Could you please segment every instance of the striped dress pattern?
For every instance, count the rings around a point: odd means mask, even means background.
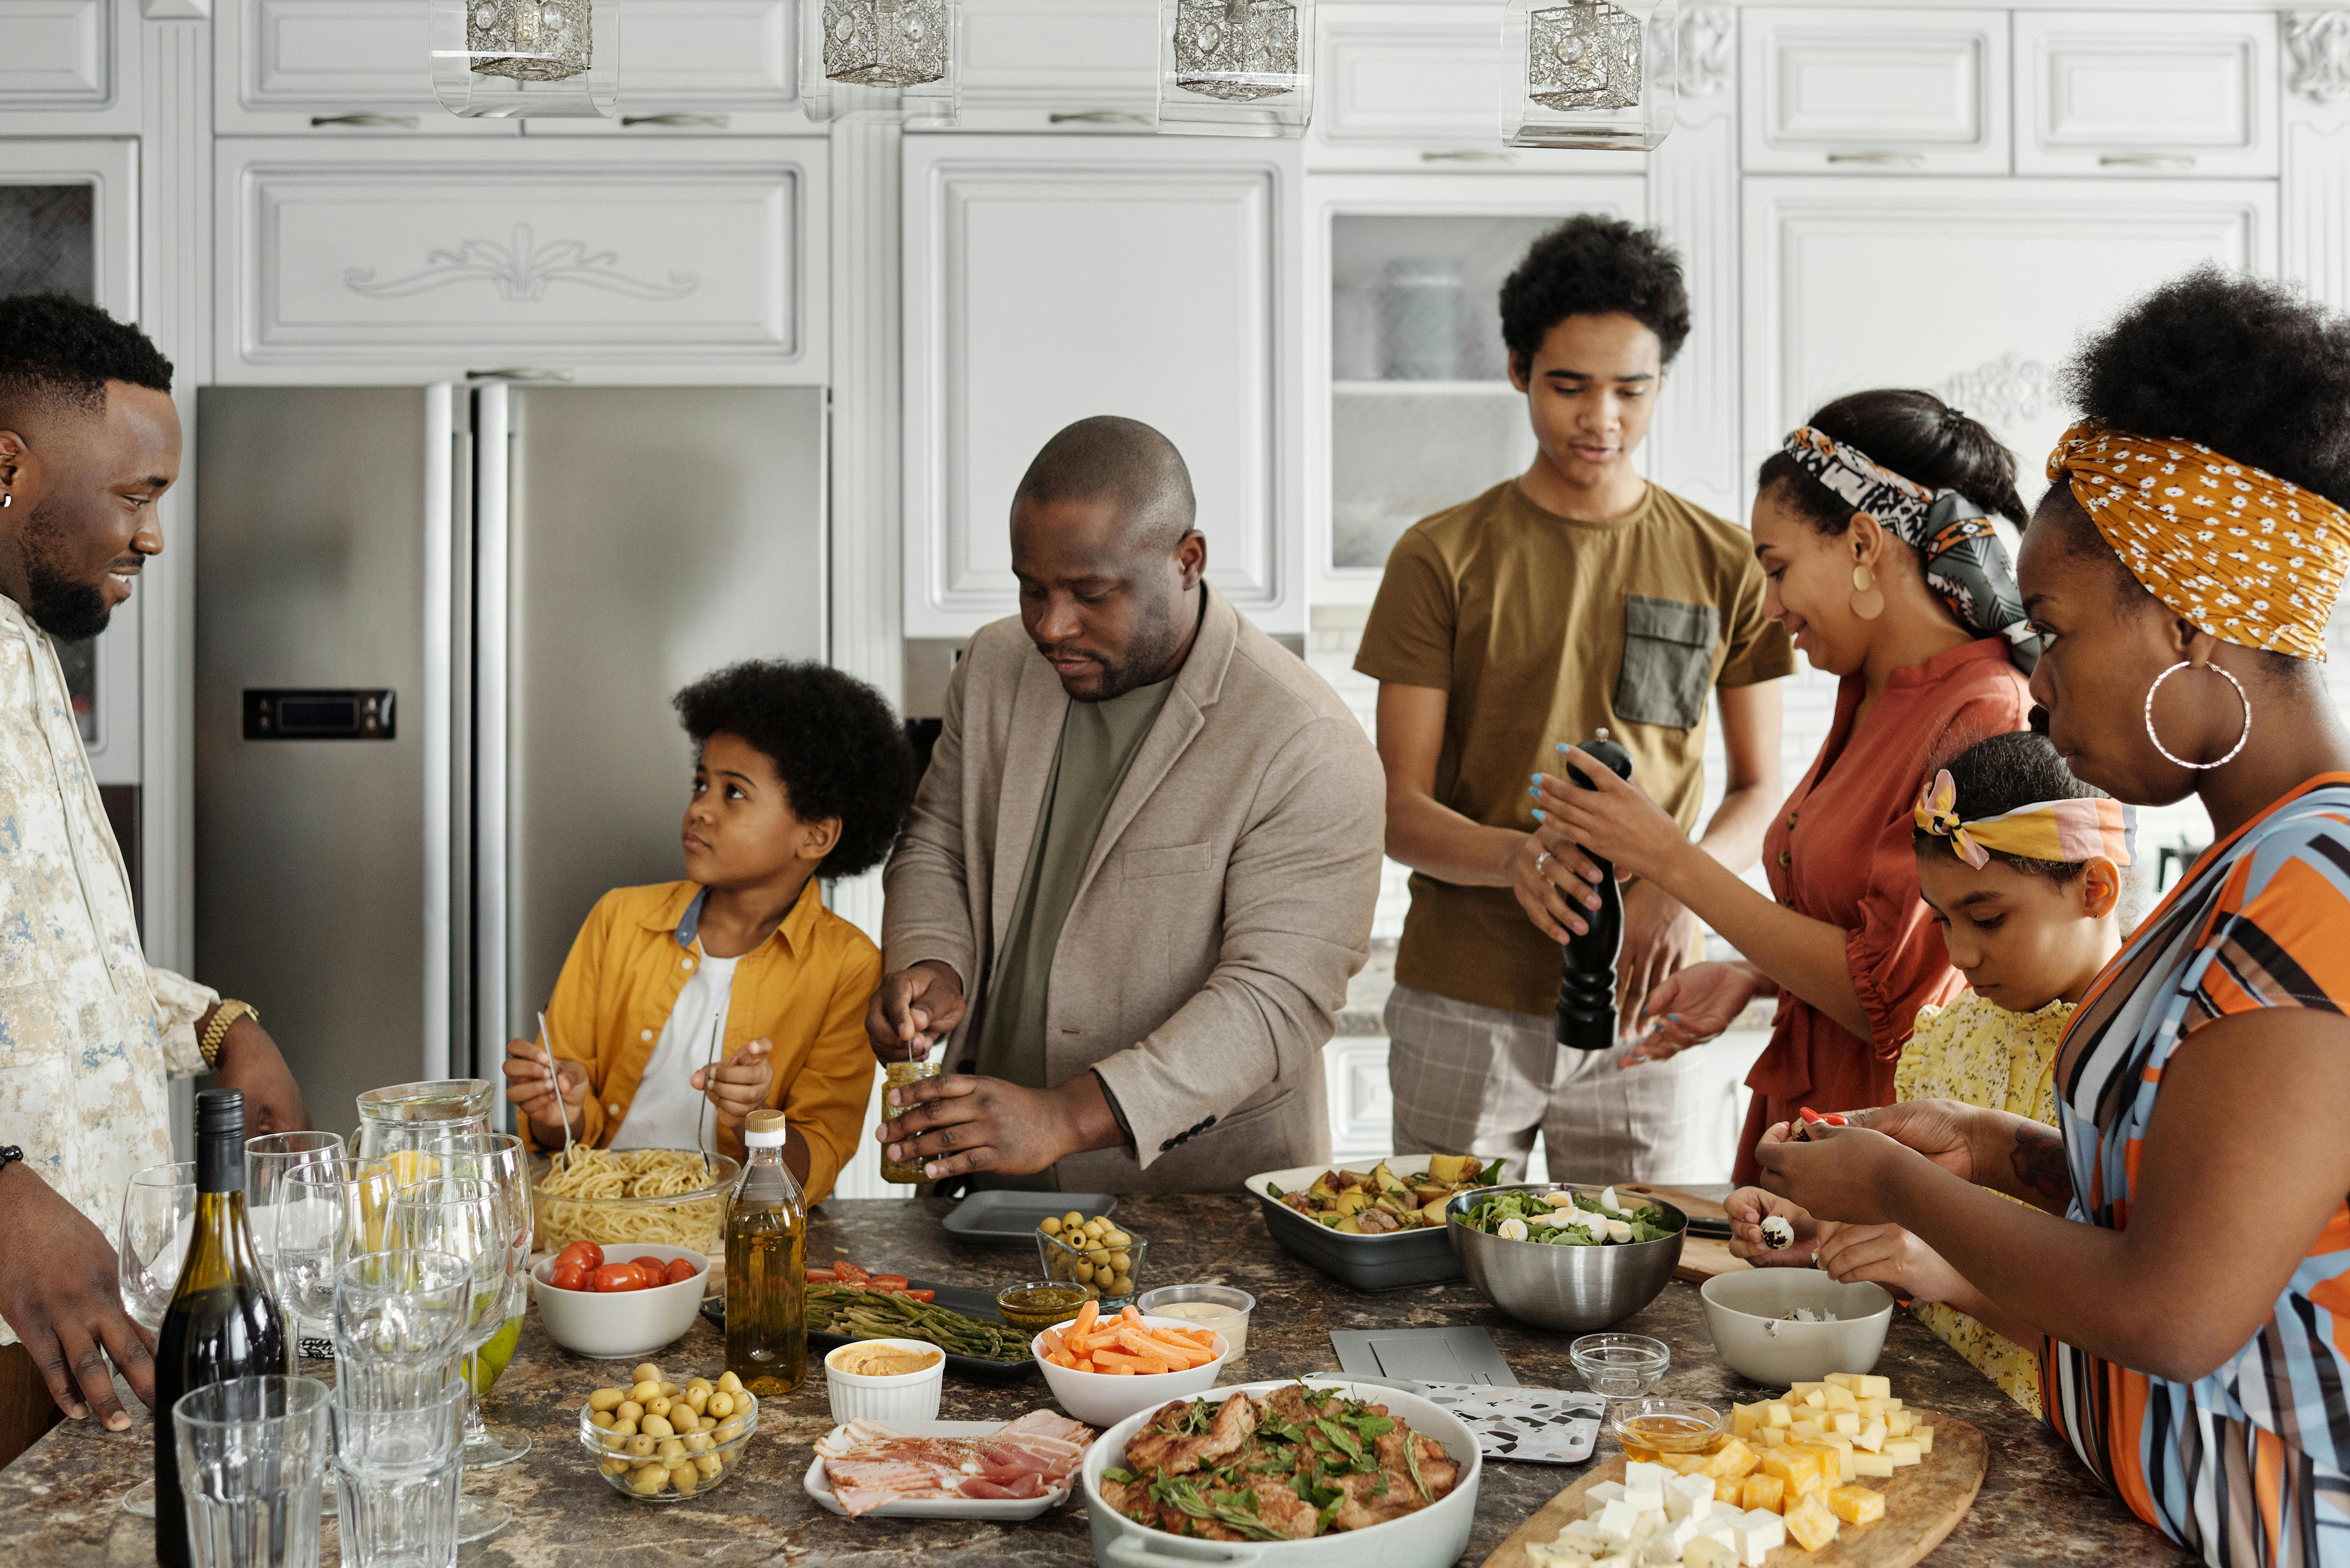
[[[2257,1334],[2220,1368],[2189,1384],[2150,1376],[2049,1340],[2041,1366],[2048,1421],[2138,1515],[2217,1568],[2350,1564],[2350,1203],[2336,1207]],[[2057,1065],[2058,1113],[2074,1190],[2071,1219],[2116,1231],[2127,1228],[2141,1145],[2170,1054],[2195,1030],[2220,1018],[2261,1008],[2298,1007],[2339,1013],[2350,1005],[2350,774],[2313,778],[2207,854],[2135,933],[2074,1014]]]

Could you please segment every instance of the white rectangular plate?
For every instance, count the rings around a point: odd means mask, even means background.
[[[992,1521],[1015,1521],[1034,1519],[1067,1500],[1076,1481],[1075,1470],[1055,1490],[1035,1499],[997,1500],[948,1499],[904,1500],[886,1503],[855,1517],[867,1518],[968,1519]],[[882,1423],[909,1437],[984,1437],[1001,1430],[1005,1422],[931,1420]],[[804,1479],[804,1488],[808,1497],[828,1511],[846,1516],[847,1511],[832,1491],[821,1453],[814,1454]],[[843,1428],[837,1426],[826,1435],[826,1442],[837,1438]]]

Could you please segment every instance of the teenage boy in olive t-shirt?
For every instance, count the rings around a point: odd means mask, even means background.
[[[1581,927],[1587,886],[1534,843],[1530,774],[1564,772],[1553,748],[1607,731],[1632,754],[1638,784],[1689,830],[1701,806],[1707,694],[1719,701],[1728,764],[1727,792],[1700,842],[1734,871],[1752,865],[1781,792],[1779,679],[1794,668],[1787,637],[1763,612],[1763,582],[1747,531],[1641,479],[1630,461],[1648,426],[1663,373],[1690,329],[1679,261],[1654,233],[1589,214],[1571,219],[1536,242],[1500,294],[1513,384],[1525,393],[1538,452],[1526,473],[1414,525],[1395,545],[1355,666],[1378,680],[1378,743],[1387,774],[1387,851],[1415,872],[1388,1017],[1396,1150],[1506,1155],[1514,1178],[1541,1130],[1553,1180],[1690,1179],[1730,1152],[1705,1147],[1714,1120],[1698,1052],[1651,1061],[1635,1041],[1590,1054],[1557,1046],[1552,1034],[1563,940]],[[1699,950],[1695,916],[1650,885],[1627,886],[1618,1012],[1629,1026],[1650,988]]]

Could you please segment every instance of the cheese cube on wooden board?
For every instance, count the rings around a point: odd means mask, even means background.
[[[1526,1542],[1525,1551],[1530,1568],[1586,1568],[1595,1561],[1590,1543],[1567,1538],[1553,1542]]]
[[[1620,1482],[1609,1480],[1600,1482],[1591,1487],[1583,1496],[1586,1520],[1594,1519],[1608,1502],[1622,1499],[1626,1493]]]
[[[1912,1428],[1908,1435],[1909,1438],[1917,1442],[1921,1455],[1932,1453],[1932,1428],[1921,1425]]]
[[[1870,1451],[1882,1451],[1887,1439],[1887,1430],[1885,1420],[1880,1417],[1868,1422],[1853,1439],[1856,1447]]]
[[[1787,1532],[1779,1515],[1751,1511],[1733,1523],[1733,1535],[1742,1560],[1751,1568],[1761,1568],[1768,1552],[1784,1543]]]
[[[1709,1458],[1701,1472],[1716,1479],[1740,1479],[1756,1469],[1760,1463],[1759,1457],[1750,1446],[1736,1438],[1731,1438]]]
[[[1792,1423],[1793,1417],[1789,1404],[1783,1399],[1767,1403],[1763,1407],[1763,1419],[1766,1426],[1784,1428]]]
[[[1781,1521],[1787,1535],[1807,1551],[1817,1552],[1836,1537],[1841,1523],[1830,1510],[1815,1497],[1807,1497],[1788,1511]]]
[[[1784,1479],[1768,1474],[1759,1473],[1746,1477],[1742,1485],[1740,1505],[1742,1511],[1766,1511],[1775,1515],[1781,1511],[1786,1490]]]
[[[1709,1537],[1700,1536],[1686,1546],[1681,1561],[1684,1568],[1739,1568],[1742,1559],[1736,1550]]]
[[[1677,1475],[1668,1483],[1663,1491],[1664,1509],[1669,1520],[1677,1522],[1690,1516],[1693,1510],[1710,1511],[1716,1495],[1713,1480],[1705,1476]]]
[[[1637,1516],[1632,1524],[1630,1537],[1634,1542],[1644,1542],[1651,1536],[1666,1528],[1667,1521],[1662,1509],[1647,1510]]]
[[[1895,1438],[1886,1441],[1883,1450],[1898,1468],[1921,1463],[1923,1451],[1915,1438]]]
[[[1893,1460],[1885,1455],[1859,1452],[1854,1456],[1856,1477],[1890,1478],[1896,1468]]]
[[[1634,1523],[1638,1515],[1621,1496],[1607,1501],[1597,1513],[1589,1517],[1599,1536],[1613,1547],[1627,1543],[1631,1540]]]
[[[1856,1411],[1856,1397],[1848,1389],[1832,1385],[1824,1390],[1825,1405],[1832,1411]]]
[[[1856,1484],[1835,1488],[1828,1499],[1830,1509],[1844,1523],[1856,1525],[1870,1523],[1885,1516],[1886,1501],[1882,1493]]]

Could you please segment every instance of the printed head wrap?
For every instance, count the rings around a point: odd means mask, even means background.
[[[1955,809],[1956,787],[1949,770],[1940,770],[1922,784],[1913,807],[1913,821],[1919,831],[1949,840],[1959,857],[1972,868],[1982,869],[1993,851],[2030,859],[2076,864],[2102,857],[2123,867],[2131,865],[2135,813],[2121,803],[2104,797],[2070,798],[2031,804],[1991,817],[1970,822],[1961,821]]]
[[[2009,640],[2012,659],[2028,673],[2036,662],[2040,641],[2028,627],[2009,556],[1986,513],[1955,490],[1931,491],[1876,463],[1857,449],[1807,425],[1789,434],[1783,449],[1805,472],[1857,511],[1866,511],[1919,554],[1929,584],[1964,628],[1977,637],[2002,636]]]
[[[2049,457],[2046,474],[2052,483],[2070,481],[2072,494],[2134,577],[2168,608],[2219,640],[2324,662],[2326,624],[2350,560],[2350,513],[2312,492],[2189,441],[2144,437],[2083,421],[2067,431]]]

